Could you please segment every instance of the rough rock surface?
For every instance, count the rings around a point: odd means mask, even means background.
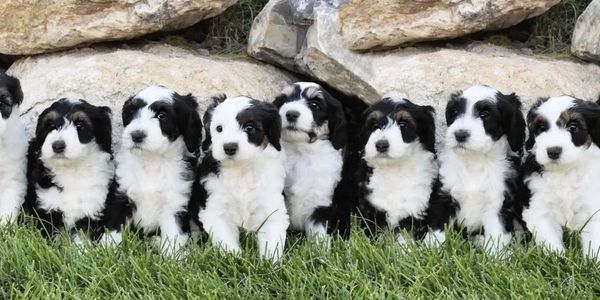
[[[88,48],[21,59],[11,66],[7,73],[20,78],[25,98],[20,110],[27,121],[29,132],[34,129],[36,119],[40,112],[60,97],[70,96],[84,99],[93,104],[110,106],[113,111],[114,136],[120,138],[122,125],[121,116],[121,106],[125,100],[147,86],[161,84],[181,93],[191,93],[198,98],[202,115],[208,103],[208,97],[221,93],[225,93],[230,96],[244,95],[263,100],[272,100],[288,84],[296,80],[292,76],[271,66],[245,61],[236,61],[200,55],[194,52],[166,45],[152,44],[141,48],[126,49]]]
[[[578,19],[574,30],[571,49],[574,54],[583,59],[600,61],[600,0],[593,0],[587,8]]]
[[[218,15],[238,0],[98,0],[94,1],[70,0],[1,0],[0,6],[0,53],[9,54],[37,54],[100,41],[128,39],[156,31],[180,29],[191,25],[201,20]]]
[[[415,42],[445,39],[458,37],[481,30],[494,30],[506,28],[517,24],[526,19],[540,15],[559,2],[559,0],[424,0],[417,1],[411,0],[351,0],[349,4],[340,5],[339,15],[342,35],[344,44],[351,49],[363,51],[375,48],[388,48]]]

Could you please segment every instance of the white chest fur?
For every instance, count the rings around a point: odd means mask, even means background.
[[[456,215],[455,222],[471,231],[480,229],[485,218],[494,215],[498,215],[503,204],[506,187],[505,179],[514,171],[510,166],[510,162],[506,160],[506,152],[501,145],[497,145],[499,150],[497,153],[483,154],[469,152],[459,153],[452,150],[446,150],[440,156],[440,179],[443,185],[443,189],[448,192],[458,203],[460,207]]]
[[[54,176],[53,182],[60,187],[52,187],[48,189],[43,189],[37,186],[38,203],[41,208],[47,211],[59,211],[63,213],[63,221],[66,228],[70,228],[74,225],[76,221],[86,217],[97,219],[100,217],[105,204],[110,182],[114,176],[114,165],[109,154],[98,150],[79,160],[46,164],[46,165]]]
[[[367,186],[370,192],[366,199],[376,208],[387,213],[387,220],[391,227],[395,227],[399,221],[407,217],[419,217],[426,210],[431,192],[431,188],[434,180],[437,175],[437,165],[434,159],[433,153],[422,151],[407,158],[386,163],[369,164],[373,169]]]
[[[285,187],[286,201],[292,227],[297,230],[304,230],[306,222],[316,207],[323,206],[329,206],[332,202],[333,193],[338,182],[340,181],[343,162],[341,150],[335,150],[328,140],[318,140],[313,143],[293,143],[283,142],[282,144],[286,151],[287,158],[284,164],[286,173]]]
[[[7,119],[5,127],[8,129],[0,137],[0,176],[0,224],[14,218],[17,214],[24,200],[27,182],[26,177],[26,164],[27,140],[25,128],[16,111]]]
[[[200,214],[202,219],[202,214],[218,214],[236,225],[247,230],[255,231],[275,212],[286,213],[282,192],[284,184],[285,172],[283,165],[284,155],[269,147],[261,157],[247,162],[234,161],[222,163],[218,175],[212,174],[202,180],[203,184],[209,195],[204,212]]]
[[[160,155],[151,153],[124,151],[117,156],[117,166],[116,173],[120,191],[125,193],[134,203],[136,208],[133,215],[133,222],[136,226],[140,226],[145,231],[152,231],[158,228],[162,218],[171,218],[177,213],[186,209],[190,198],[192,181],[191,176],[185,176],[189,172],[188,165],[183,159],[182,151],[168,155]]]

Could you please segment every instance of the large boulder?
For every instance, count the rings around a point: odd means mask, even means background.
[[[419,1],[407,0],[403,1],[393,0],[352,0],[349,4],[341,6],[339,14],[342,36],[344,44],[351,49],[363,51],[375,48],[388,48],[415,42],[445,39],[458,37],[481,30],[496,30],[506,28],[517,24],[528,18],[539,16],[561,0],[425,0]]]
[[[600,91],[600,66],[572,61],[553,59],[531,55],[524,51],[517,51],[486,44],[479,44],[442,48],[424,46],[372,53],[358,53],[345,48],[339,27],[338,7],[330,1],[317,1],[314,6],[298,5],[299,0],[271,0],[255,20],[250,35],[249,53],[260,60],[279,65],[322,81],[348,94],[357,95],[369,104],[386,95],[394,94],[406,97],[420,103],[434,105],[438,111],[442,111],[451,92],[479,83],[491,85],[505,92],[517,92],[528,105],[541,96],[568,94],[587,99],[596,99]]]
[[[578,18],[573,35],[571,50],[574,54],[583,59],[600,61],[600,0],[593,0],[579,18]]]
[[[93,1],[63,0],[27,1],[21,0],[1,0],[0,5],[0,48],[0,53],[9,54],[37,54],[100,41],[128,39],[156,31],[180,29],[191,25],[201,20],[215,16],[219,14],[237,1],[235,0],[101,0]]]
[[[21,111],[28,125],[29,133],[33,130],[39,113],[60,97],[71,96],[88,100],[92,104],[110,106],[113,111],[114,136],[120,136],[122,127],[121,116],[121,107],[123,102],[143,88],[152,85],[163,85],[171,88],[180,93],[191,93],[199,99],[201,114],[208,104],[209,97],[221,93],[225,93],[230,96],[245,95],[263,100],[272,100],[288,84],[295,81],[294,77],[271,66],[240,60],[230,60],[205,56],[195,52],[165,45],[151,44],[140,48],[119,48],[115,49],[101,48],[88,48],[26,58],[17,61],[9,68],[8,73],[19,78],[25,96]]]

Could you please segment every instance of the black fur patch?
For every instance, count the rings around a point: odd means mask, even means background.
[[[20,105],[23,100],[23,94],[19,80],[0,71],[0,113],[3,119],[7,119],[11,114],[14,107]]]
[[[248,141],[253,144],[258,146],[263,145],[266,139],[276,150],[281,151],[280,139],[281,131],[281,120],[276,107],[273,104],[252,99],[250,107],[238,113],[236,119],[248,136]]]

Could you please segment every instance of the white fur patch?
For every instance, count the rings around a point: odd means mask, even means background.
[[[24,125],[18,115],[18,107],[14,106],[11,115],[6,119],[0,118],[0,158],[0,225],[15,220],[23,203],[27,187],[26,170],[27,137]]]

